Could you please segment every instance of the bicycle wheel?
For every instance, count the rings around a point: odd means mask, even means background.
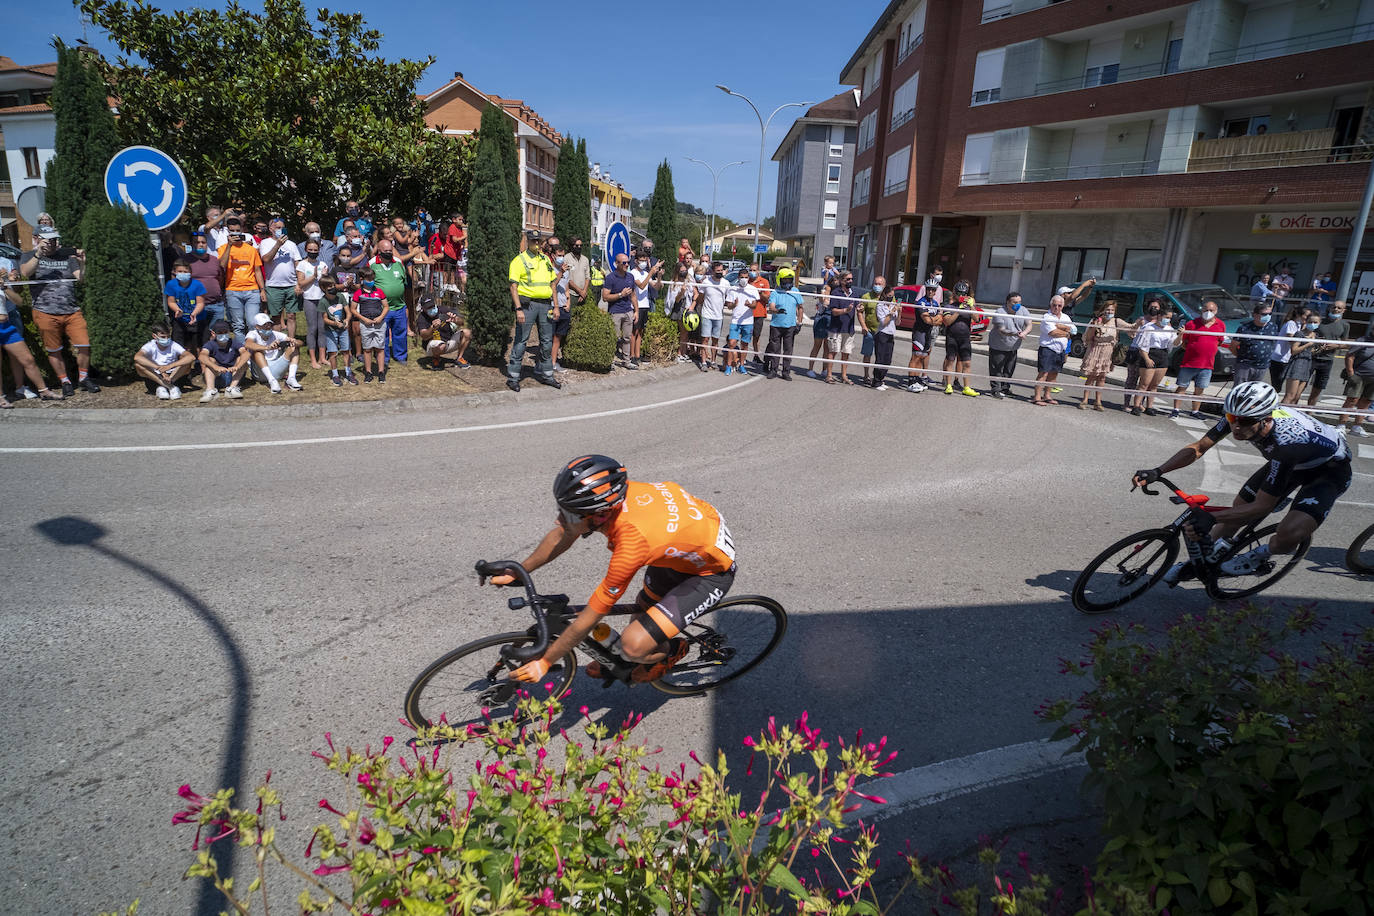
[[[1365,574],[1374,574],[1374,525],[1371,525],[1358,535],[1351,544],[1346,553],[1345,562],[1348,568],[1353,572]]]
[[[1242,576],[1218,575],[1207,579],[1206,586],[1209,596],[1218,600],[1243,598],[1260,592],[1288,573],[1302,560],[1310,546],[1310,537],[1303,540],[1291,555],[1271,557],[1254,573]],[[1227,556],[1235,556],[1251,550],[1266,542],[1278,527],[1276,523],[1253,531],[1248,536],[1238,541],[1229,552]]]
[[[433,726],[441,722],[460,727],[468,724],[508,718],[516,714],[519,689],[534,690],[536,696],[542,695],[542,687],[511,681],[499,650],[508,646],[524,646],[534,641],[528,633],[506,633],[493,636],[461,646],[433,662],[414,681],[405,694],[404,709],[406,720],[416,727]],[[571,653],[551,669],[542,682],[554,684],[552,696],[564,696],[576,671],[576,656]]]
[[[655,688],[670,695],[684,696],[702,693],[739,677],[757,665],[777,646],[787,629],[787,614],[778,602],[762,596],[737,596],[725,600],[687,626],[682,633],[691,643],[688,654],[662,678],[652,683]]]
[[[1083,571],[1074,583],[1072,597],[1074,606],[1083,614],[1099,614],[1130,602],[1154,585],[1175,561],[1180,548],[1177,531],[1167,528],[1145,530],[1121,539],[1099,554]]]

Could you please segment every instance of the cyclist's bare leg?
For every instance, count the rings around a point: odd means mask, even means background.
[[[1312,516],[1302,511],[1290,510],[1280,522],[1269,543],[1271,554],[1289,554],[1295,551],[1304,539],[1310,538],[1320,523]]]
[[[667,649],[653,637],[636,617],[622,632],[619,644],[621,655],[631,662],[652,664],[667,657]]]

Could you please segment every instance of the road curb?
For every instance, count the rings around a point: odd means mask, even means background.
[[[180,423],[231,422],[259,420],[338,418],[461,408],[475,408],[498,404],[525,403],[588,393],[628,389],[685,375],[695,365],[671,363],[651,369],[590,378],[555,390],[530,378],[522,380],[522,390],[517,393],[504,389],[493,392],[469,393],[441,397],[303,404],[263,405],[246,405],[208,410],[168,409],[164,407],[132,408],[79,408],[55,410],[29,410],[7,411],[3,422],[28,423],[150,423],[171,422]]]

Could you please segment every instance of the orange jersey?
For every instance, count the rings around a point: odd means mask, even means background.
[[[619,512],[599,530],[606,534],[612,556],[607,573],[589,601],[588,607],[605,614],[623,596],[637,572],[644,566],[664,567],[690,574],[709,574],[727,572],[735,564],[735,551],[729,530],[714,507],[693,497],[674,482],[651,483],[630,481],[625,500]]]
[[[753,309],[753,314],[755,318],[762,318],[767,316],[767,307],[771,294],[771,288],[769,282],[766,278],[760,277],[751,281],[751,285],[759,290],[759,298]]]

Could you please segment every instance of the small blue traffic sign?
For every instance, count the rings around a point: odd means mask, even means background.
[[[631,250],[631,239],[628,227],[623,222],[617,221],[611,224],[607,230],[605,244],[603,248],[606,254],[608,265],[614,267],[616,256],[623,254],[629,257]]]
[[[185,210],[188,194],[187,181],[180,167],[171,157],[157,149],[145,146],[132,146],[119,151],[110,161],[105,171],[104,184],[106,195],[111,204],[130,206],[142,215],[149,230],[160,230],[175,223]]]
[[[754,253],[764,253],[768,250],[769,246],[766,244],[760,243],[754,245],[753,249]]]

